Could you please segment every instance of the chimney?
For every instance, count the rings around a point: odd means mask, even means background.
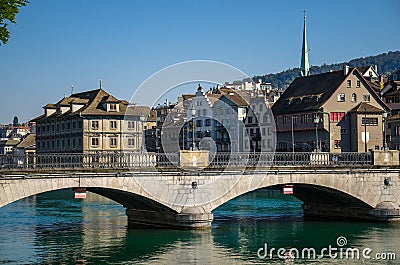
[[[378,72],[378,66],[376,65],[374,65],[374,69],[377,74]]]
[[[348,65],[344,65],[343,67],[344,75],[346,76],[349,72],[349,66]]]

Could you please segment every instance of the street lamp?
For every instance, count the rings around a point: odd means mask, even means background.
[[[388,115],[388,114],[386,111],[382,113],[382,117],[383,131],[384,146],[383,146],[385,151],[388,150],[386,138],[386,119]]]
[[[366,113],[367,115],[366,108],[366,107],[364,107],[364,151],[366,154],[367,150],[367,120]]]
[[[144,123],[146,120],[146,116],[142,115],[140,116],[140,120],[142,127],[142,144],[141,151],[144,152],[145,148],[145,132]]]
[[[319,149],[318,142],[319,142],[318,137],[318,125],[320,121],[319,114],[315,114],[314,120],[315,126],[316,142],[316,150],[318,153]]]
[[[195,132],[194,134],[195,122],[195,118],[196,110],[194,106],[194,104],[192,104],[191,112],[192,120],[192,151],[196,150],[195,149],[195,142],[194,138]]]
[[[292,152],[294,155],[295,149],[294,134],[294,123],[293,119],[294,117],[292,113],[291,118],[291,130],[292,146]]]
[[[185,150],[185,137],[187,137],[187,126],[186,126],[187,118],[183,118],[184,127],[183,125],[182,130],[182,149]],[[185,133],[185,129],[186,127],[186,132]]]

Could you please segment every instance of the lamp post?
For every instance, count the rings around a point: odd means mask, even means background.
[[[142,143],[141,152],[144,152],[145,148],[145,133],[144,122],[146,121],[146,117],[143,115],[140,116],[140,120],[142,127]]]
[[[318,125],[320,121],[319,114],[317,114],[319,113],[315,114],[314,120],[315,126],[316,142],[316,151],[319,152],[319,148],[318,141],[319,143],[318,136]]]
[[[188,137],[186,136],[187,132],[187,126],[186,126],[187,118],[183,118],[184,126],[182,128],[182,149],[185,150],[185,137]],[[185,133],[185,129],[186,127],[186,132]]]
[[[191,111],[192,121],[192,151],[196,150],[195,149],[195,141],[194,137],[195,133],[194,134],[195,122],[195,118],[196,110],[193,104],[192,105]]]
[[[294,117],[292,113],[291,120],[291,130],[292,146],[292,152],[294,155],[295,149],[294,134],[294,123],[293,119]]]
[[[367,114],[366,110],[366,107],[364,107],[364,151],[366,154],[367,150],[367,123],[366,112]]]
[[[382,113],[382,117],[383,131],[383,137],[384,143],[383,147],[385,151],[388,150],[386,138],[386,119],[388,115],[388,114],[386,111]]]

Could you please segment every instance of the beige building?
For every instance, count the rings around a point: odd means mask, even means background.
[[[32,121],[36,121],[36,143],[37,153],[86,153],[106,151],[112,151],[116,152],[127,151],[137,151],[142,150],[143,140],[143,130],[150,111],[149,107],[129,105],[127,101],[117,99],[100,88],[95,90],[73,94],[69,97],[65,97],[55,104],[47,104],[44,108],[44,114]]]
[[[277,130],[277,150],[284,151],[291,151],[293,146],[296,151],[311,151],[315,150],[337,152],[362,152],[372,149],[381,149],[383,145],[383,137],[382,114],[388,108],[371,86],[369,82],[358,69],[345,66],[343,70],[296,78],[272,108],[275,118]]]

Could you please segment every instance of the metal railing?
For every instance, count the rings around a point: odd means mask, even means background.
[[[82,168],[117,169],[132,169],[145,170],[149,168],[179,168],[180,158],[180,153],[152,153],[130,152],[101,152],[103,153],[69,154],[62,153],[58,154],[34,154],[16,155],[12,154],[0,155],[0,170],[15,169],[78,169]],[[269,153],[217,153],[209,158],[209,163],[208,168],[226,168],[249,167],[291,166],[301,166],[305,167],[322,166],[332,167],[337,166],[355,166],[372,165],[373,161],[371,153],[329,153],[297,152],[293,153],[285,152],[271,152]]]

